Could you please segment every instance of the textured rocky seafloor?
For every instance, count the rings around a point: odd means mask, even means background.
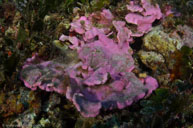
[[[192,93],[193,81],[193,47],[193,1],[189,0],[181,0],[164,1],[154,0],[150,1],[142,0],[136,0],[132,1],[128,0],[117,1],[105,0],[78,1],[68,0],[64,1],[60,0],[53,1],[47,0],[39,1],[41,0],[30,1],[22,0],[6,1],[2,0],[0,6],[0,37],[0,127],[45,128],[43,127],[64,128],[68,127],[83,128],[110,128],[114,127],[118,128],[139,127],[151,128],[158,127],[162,128],[180,127],[191,128],[193,120],[193,97]]]

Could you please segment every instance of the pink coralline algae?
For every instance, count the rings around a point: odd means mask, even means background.
[[[64,94],[65,92],[64,79],[65,81],[66,77],[64,69],[65,66],[56,62],[52,61],[47,61],[43,62],[36,55],[31,58],[28,59],[23,67],[22,71],[21,72],[21,80],[23,80],[26,87],[31,88],[29,89],[35,90],[39,87],[41,89],[50,92],[54,91],[61,94]]]
[[[76,33],[76,36],[69,36],[63,35],[58,39],[61,41],[68,41],[72,44],[69,47],[77,52],[80,62],[76,64],[67,66],[53,61],[34,63],[30,60],[27,61],[22,70],[21,77],[26,86],[34,90],[38,87],[47,91],[55,91],[62,94],[66,94],[67,99],[73,102],[78,111],[85,117],[95,117],[100,113],[100,109],[109,110],[116,108],[122,109],[141,99],[146,96],[149,96],[158,86],[157,80],[150,76],[142,79],[137,78],[132,71],[135,68],[132,56],[133,52],[129,45],[133,41],[133,37],[140,36],[150,31],[152,23],[157,19],[163,17],[158,5],[154,6],[149,3],[145,0],[141,0],[141,6],[132,2],[127,7],[129,13],[125,16],[126,21],[117,21],[113,15],[109,10],[105,9],[101,12],[93,13],[87,16],[82,16],[78,19],[74,19],[71,25],[70,32]],[[66,75],[68,75],[70,84],[65,89],[63,81]],[[137,25],[137,33],[128,28],[133,24]]]
[[[149,32],[149,31],[152,27],[152,23],[157,19],[158,19],[162,18],[162,14],[158,5],[156,3],[156,6],[151,5],[150,3],[145,0],[141,0],[141,2],[142,6],[137,5],[136,6],[132,0],[130,4],[130,5],[127,6],[127,9],[132,12],[128,14],[127,14],[125,18],[128,23],[134,24],[138,26],[137,31],[138,29],[138,32],[143,34]],[[136,13],[137,12],[139,13]]]
[[[142,81],[136,77],[132,71],[134,67],[134,62],[130,53],[128,52],[129,46],[125,45],[121,50],[116,43],[112,39],[105,40],[105,37],[99,35],[99,39],[91,43],[84,45],[79,51],[79,58],[81,59],[81,63],[74,68],[68,69],[69,75],[70,73],[71,83],[67,90],[66,97],[73,102],[76,107],[81,113],[84,117],[94,117],[99,114],[101,108],[106,109],[110,109],[117,108],[121,109],[132,104],[134,102],[142,98],[147,95],[151,94],[153,90],[155,90],[158,86],[157,81],[153,78],[149,76]],[[81,72],[81,70],[85,70],[85,72]]]
[[[183,25],[178,25],[176,31],[175,31],[171,34],[178,39],[183,40],[180,42],[183,42],[183,45],[187,46],[191,48],[193,48],[193,41],[192,43],[193,37],[193,29],[190,27],[186,25],[181,26]],[[180,37],[178,33],[183,33],[181,37]]]

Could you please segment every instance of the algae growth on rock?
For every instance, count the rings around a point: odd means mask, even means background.
[[[66,127],[85,128],[140,127],[162,127],[166,128],[179,127],[192,127],[193,118],[192,105],[193,57],[192,40],[193,28],[192,30],[193,20],[191,11],[192,0],[173,0],[169,1],[161,0],[76,0],[53,0],[36,0],[32,1],[22,0],[0,0],[0,7],[0,105],[0,127],[18,127],[37,128],[42,127],[59,128]]]

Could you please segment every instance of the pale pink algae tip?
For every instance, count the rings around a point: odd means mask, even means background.
[[[152,23],[157,19],[158,20],[162,18],[162,14],[160,9],[158,5],[156,3],[156,6],[151,5],[147,0],[141,0],[141,2],[142,6],[136,5],[132,2],[131,3],[131,4],[127,6],[127,9],[133,13],[128,13],[125,18],[125,20],[129,23],[134,24],[138,26],[138,31],[142,33],[146,33],[150,31],[152,27]],[[138,12],[141,14],[136,13],[134,12]]]

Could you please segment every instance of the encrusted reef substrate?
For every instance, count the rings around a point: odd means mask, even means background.
[[[130,47],[130,43],[134,43],[134,37],[140,37],[152,30],[152,24],[156,19],[158,20],[162,18],[162,14],[158,5],[153,5],[145,0],[141,0],[139,5],[132,1],[127,6],[128,13],[125,17],[124,21],[114,19],[118,19],[108,9],[104,9],[99,13],[94,13],[74,19],[71,24],[70,32],[69,36],[62,34],[59,39],[61,42],[70,42],[69,48],[77,52],[78,56],[79,62],[67,65],[63,62],[57,62],[52,60],[48,61],[43,61],[35,56],[27,60],[25,65],[23,67],[21,74],[21,78],[27,87],[35,90],[38,88],[48,91],[54,91],[61,94],[65,94],[67,99],[73,102],[78,111],[85,117],[95,117],[100,113],[100,109],[110,110],[115,108],[122,109],[141,99],[146,96],[149,96],[158,86],[157,80],[149,75],[140,79],[132,72],[135,67],[133,57],[132,58],[133,51]]]

